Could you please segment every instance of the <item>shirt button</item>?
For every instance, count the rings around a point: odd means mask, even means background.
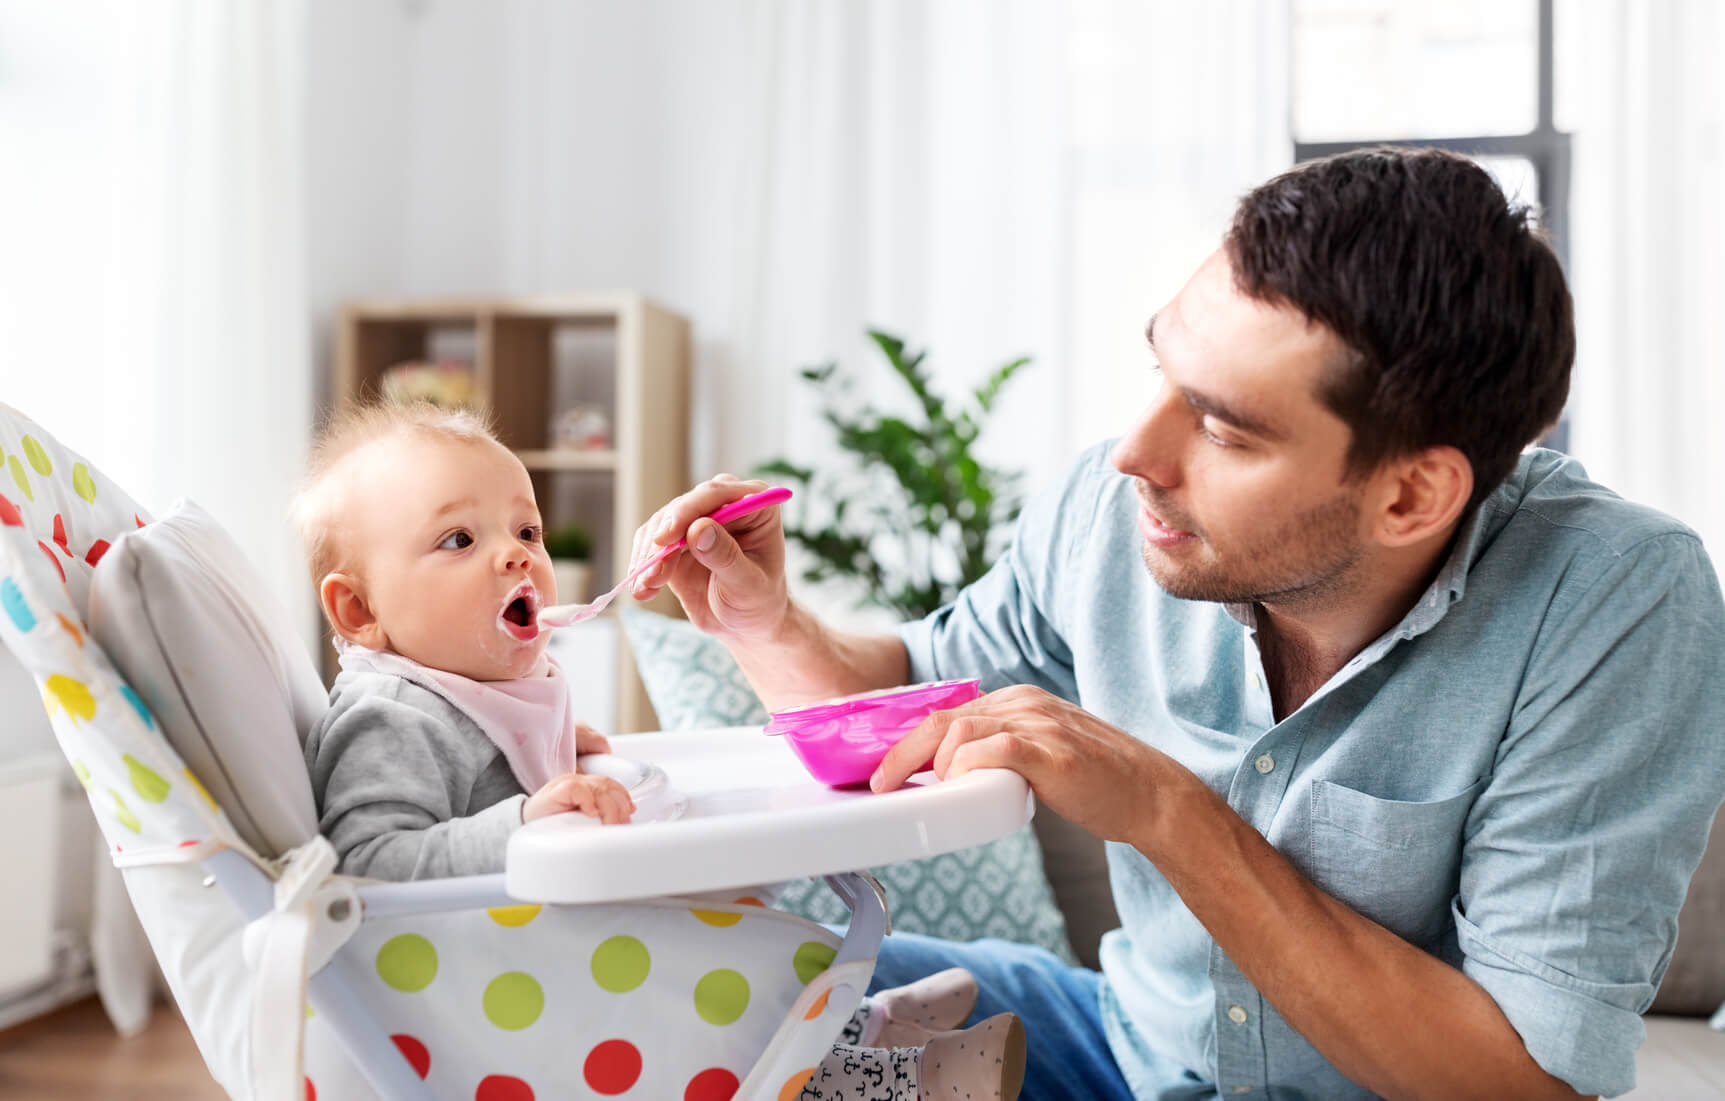
[[[1271,754],[1265,753],[1256,758],[1254,762],[1254,767],[1259,774],[1268,774],[1274,770],[1275,762]]]
[[[1253,682],[1260,691],[1265,690],[1266,686],[1264,676],[1261,670],[1255,670],[1253,674]]]
[[[1228,1008],[1227,1013],[1228,1018],[1234,1023],[1238,1025],[1244,1025],[1248,1019],[1248,1015],[1245,1009],[1238,1005],[1233,1005]]]

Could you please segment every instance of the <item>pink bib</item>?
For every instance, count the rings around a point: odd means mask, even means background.
[[[554,777],[576,771],[575,722],[566,678],[557,663],[547,655],[522,679],[482,682],[426,666],[393,652],[372,650],[336,639],[341,669],[397,675],[442,697],[469,716],[499,748],[524,791],[532,795]]]

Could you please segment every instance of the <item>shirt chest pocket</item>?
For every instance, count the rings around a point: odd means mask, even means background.
[[[1319,887],[1417,946],[1431,945],[1445,932],[1449,919],[1449,905],[1458,888],[1463,824],[1485,781],[1477,781],[1459,793],[1437,801],[1412,802],[1383,799],[1320,779],[1311,787],[1312,825],[1307,873]]]

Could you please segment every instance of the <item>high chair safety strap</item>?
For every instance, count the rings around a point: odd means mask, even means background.
[[[352,882],[342,877],[332,878],[338,858],[326,838],[319,836],[286,854],[283,872],[275,884],[273,909],[249,922],[243,934],[243,952],[254,977],[249,1025],[248,1062],[249,1096],[259,1101],[300,1101],[303,1095],[304,1027],[308,975],[320,970],[361,925],[361,903]]]

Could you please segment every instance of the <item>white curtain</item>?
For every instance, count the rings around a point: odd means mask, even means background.
[[[1559,7],[1559,34],[1565,33],[1579,63],[1574,81],[1573,268],[1579,347],[1572,405],[1573,449],[1595,477],[1625,496],[1664,509],[1699,530],[1717,564],[1725,553],[1725,434],[1718,423],[1725,412],[1725,348],[1717,324],[1725,300],[1725,69],[1725,6],[1685,0],[1573,0]]]
[[[0,399],[21,409],[110,474],[147,508],[160,514],[180,495],[197,499],[226,525],[287,608],[306,609],[302,630],[312,631],[304,575],[283,512],[304,457],[311,416],[303,260],[301,93],[305,13],[300,0],[209,3],[202,0],[75,0],[0,6],[0,147],[7,157],[0,188]],[[100,993],[117,1028],[142,1028],[156,971],[113,871],[97,854],[91,936]],[[34,709],[34,693],[3,706]]]
[[[167,0],[141,5],[118,0],[76,0],[65,4],[11,5],[0,18],[0,49],[9,79],[0,86],[0,134],[9,167],[0,177],[0,231],[9,244],[0,261],[0,396],[87,455],[152,511],[164,511],[180,495],[196,498],[229,528],[287,607],[306,610],[303,629],[312,628],[302,569],[283,512],[303,459],[311,413],[303,253],[301,97],[304,11],[301,0],[251,0],[236,4]]]

